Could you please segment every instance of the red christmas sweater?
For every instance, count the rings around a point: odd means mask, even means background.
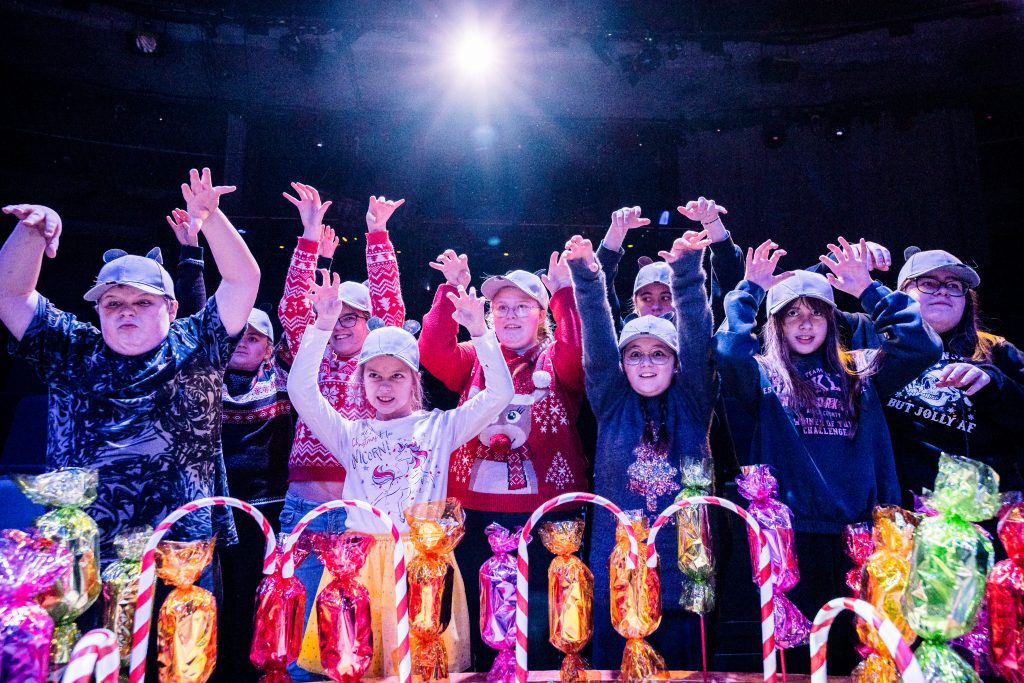
[[[521,354],[501,348],[514,382],[515,396],[500,418],[482,431],[480,435],[452,453],[449,465],[448,495],[458,497],[467,509],[491,512],[527,513],[557,494],[573,491],[588,491],[587,467],[576,425],[584,393],[582,361],[581,325],[571,286],[557,291],[549,304],[556,324],[554,339]],[[419,345],[422,365],[451,390],[460,393],[460,405],[483,389],[483,372],[471,342],[457,342],[458,325],[452,318],[454,307],[446,295],[456,289],[445,283],[438,288],[431,309],[424,319]]]
[[[315,272],[318,242],[300,237],[287,273],[285,291],[279,306],[279,318],[285,333],[281,351],[281,361],[289,369],[307,326],[315,321],[315,315],[305,295]],[[372,315],[379,317],[388,325],[402,326],[405,318],[405,306],[401,295],[398,267],[394,248],[385,230],[366,234],[366,256]],[[352,420],[373,418],[374,412],[366,399],[362,385],[355,381],[356,358],[339,358],[328,345],[319,369],[318,385],[322,394],[341,415]],[[345,481],[345,471],[331,453],[312,433],[301,417],[297,417],[295,435],[288,463],[289,481]]]

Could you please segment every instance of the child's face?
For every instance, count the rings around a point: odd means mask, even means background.
[[[675,371],[676,357],[672,349],[662,342],[654,338],[641,337],[630,342],[623,351],[622,360],[624,371],[632,389],[641,396],[652,397],[662,394],[670,386]]]
[[[827,336],[828,325],[825,311],[816,311],[801,298],[786,307],[782,312],[784,337],[791,351],[803,355],[814,353],[821,347]]]
[[[411,368],[406,363],[392,356],[378,356],[364,363],[362,369],[364,388],[368,401],[376,411],[378,420],[387,420],[405,417],[412,413],[414,386],[417,378]]]
[[[367,321],[368,315],[364,312],[345,304],[335,324],[329,343],[334,353],[343,358],[349,358],[358,354],[369,332]]]
[[[96,304],[103,338],[107,345],[117,353],[128,356],[140,355],[157,347],[168,335],[170,323],[174,318],[177,310],[177,302],[161,295],[151,294],[127,285],[118,285],[107,290]]]
[[[672,310],[672,296],[669,287],[662,283],[652,283],[640,288],[634,295],[634,304],[636,312],[639,316],[649,315],[660,316]]]
[[[538,343],[540,326],[545,317],[546,312],[537,301],[516,287],[509,286],[500,289],[491,302],[491,309],[495,334],[501,346],[513,351],[524,351],[531,348]]]
[[[230,358],[228,365],[229,369],[251,372],[257,370],[264,361],[269,359],[273,351],[273,347],[270,339],[250,326],[248,326]]]

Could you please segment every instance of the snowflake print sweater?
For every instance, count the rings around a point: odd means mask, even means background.
[[[339,414],[331,403],[316,390],[318,363],[332,331],[310,326],[305,333],[288,382],[288,388],[295,408],[310,430],[334,455],[347,472],[344,488],[345,498],[364,500],[388,513],[403,532],[409,529],[402,512],[414,503],[443,499],[447,496],[449,454],[494,420],[513,397],[512,381],[492,330],[472,340],[473,346],[487,380],[487,388],[453,410],[416,411],[407,417],[384,421],[373,419],[350,420]],[[355,509],[348,511],[347,528],[372,533],[382,532],[379,520],[369,513]]]
[[[282,366],[289,367],[299,348],[305,330],[316,318],[305,294],[315,271],[318,243],[300,237],[287,274],[284,294],[279,307],[279,318],[285,333],[280,355]],[[367,265],[372,315],[382,318],[386,324],[400,326],[404,323],[405,309],[400,290],[399,275],[395,251],[386,231],[367,233]],[[348,419],[372,418],[373,412],[366,400],[362,387],[352,378],[356,368],[356,358],[340,358],[326,344],[317,375],[319,391],[340,415]],[[289,481],[345,481],[345,471],[323,443],[313,434],[300,415],[296,423],[295,434],[288,463]]]
[[[451,455],[447,495],[458,497],[467,509],[491,512],[529,513],[553,496],[566,492],[590,490],[586,474],[587,467],[576,425],[584,389],[580,321],[571,287],[563,287],[551,297],[550,309],[556,324],[553,342],[539,344],[522,355],[504,348],[500,349],[512,377],[515,394],[498,420]],[[487,385],[475,346],[457,341],[458,326],[451,316],[454,309],[446,294],[457,291],[449,284],[439,285],[431,309],[425,317],[419,345],[423,366],[453,391],[460,392],[460,405],[470,400]]]

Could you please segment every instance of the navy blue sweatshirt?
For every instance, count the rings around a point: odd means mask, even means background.
[[[875,281],[859,298],[871,319],[880,350],[875,373],[863,381],[858,425],[842,424],[841,416],[829,411],[842,403],[827,372],[823,371],[820,355],[796,359],[794,364],[821,387],[819,420],[799,419],[793,409],[784,406],[764,365],[757,358],[761,348],[754,331],[756,314],[765,293],[758,285],[744,281],[725,297],[726,321],[714,337],[714,348],[724,393],[737,398],[751,413],[756,423],[748,463],[764,463],[774,466],[780,486],[780,500],[792,509],[796,531],[838,535],[846,524],[869,520],[874,505],[900,502],[893,452],[884,415],[883,402],[937,359],[941,348],[937,335],[923,323],[918,305],[904,293],[892,291]]]

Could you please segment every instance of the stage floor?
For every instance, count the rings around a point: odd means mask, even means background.
[[[754,673],[708,672],[706,683],[762,683],[764,674]],[[705,679],[700,671],[671,671],[648,680],[670,683],[681,681],[703,683]],[[587,670],[587,681],[593,681],[597,683],[617,683],[619,671],[597,670]],[[530,671],[528,678],[529,683],[559,683],[559,671]],[[457,673],[450,676],[451,683],[485,683],[487,673]],[[811,676],[796,674],[787,674],[787,683],[808,683]],[[847,683],[851,678],[844,676],[829,676],[829,681]],[[363,679],[384,683],[397,683],[397,676],[384,679]],[[778,683],[782,683],[781,672],[777,677]]]

